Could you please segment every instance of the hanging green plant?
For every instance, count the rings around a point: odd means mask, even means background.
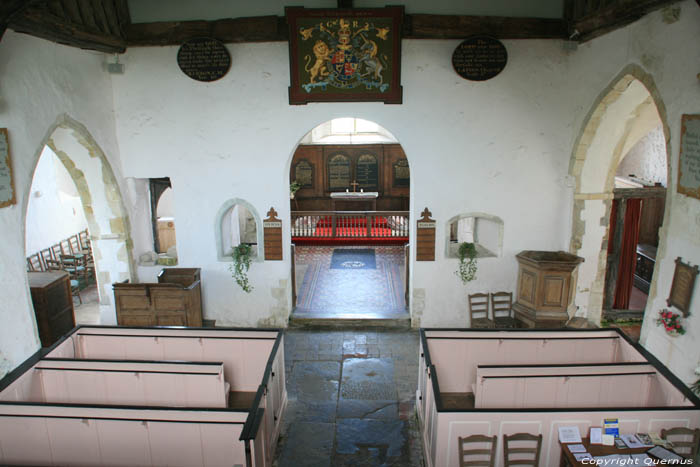
[[[242,243],[233,248],[232,256],[233,260],[233,264],[229,268],[236,283],[241,287],[244,292],[249,293],[252,291],[253,287],[249,284],[249,280],[247,274],[251,264],[251,257],[252,249],[250,245]]]
[[[464,284],[475,279],[477,270],[476,247],[474,243],[464,242],[459,244],[458,252],[459,262],[458,270],[454,272],[461,279]]]

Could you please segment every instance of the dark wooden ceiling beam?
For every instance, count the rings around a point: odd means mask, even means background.
[[[212,21],[196,21],[136,23],[124,27],[127,46],[155,46],[178,45],[194,37],[203,36],[213,37],[226,43],[288,41],[288,30],[285,18],[274,16],[227,19]],[[566,28],[564,20],[553,19],[492,17],[431,15],[405,15],[403,38],[422,39],[460,39],[476,34],[486,34],[502,39],[560,39],[566,37]]]
[[[13,19],[23,13],[26,8],[46,3],[46,0],[2,0],[0,3],[0,39],[2,39],[5,31]]]
[[[124,27],[127,46],[155,46],[178,45],[192,38],[205,36],[215,38],[225,43],[288,41],[288,34],[285,17],[269,16],[228,19],[212,21],[161,22],[128,24]]]
[[[110,26],[104,8],[104,4],[110,0],[92,0],[92,7],[97,27],[99,30],[107,34],[113,34],[110,30]]]
[[[102,5],[103,5],[104,13],[108,21],[109,29],[110,34],[117,36],[123,37],[123,35],[120,27],[117,12],[113,0],[103,0]]]
[[[598,9],[599,10],[587,10],[587,15],[576,18],[571,25],[572,29],[579,33],[573,39],[583,42],[593,39],[613,30],[618,29],[635,21],[647,14],[653,11],[678,2],[678,0],[637,0],[632,2],[626,1],[618,1]]]
[[[79,6],[83,20],[83,24],[92,29],[93,30],[99,30],[96,20],[91,0],[78,0]]]
[[[86,26],[69,23],[43,9],[36,8],[23,11],[22,15],[15,17],[8,26],[19,32],[25,33],[52,41],[72,46],[109,53],[123,53],[126,48],[126,43],[123,38],[105,34],[96,30],[92,30]]]
[[[500,17],[486,16],[447,15],[413,14],[405,17],[403,37],[415,39],[461,39],[472,35],[483,34],[492,36],[499,39],[563,39],[566,35],[566,23],[561,19]]]
[[[63,0],[63,5],[68,17],[70,21],[76,24],[84,24],[78,4],[77,0]]]

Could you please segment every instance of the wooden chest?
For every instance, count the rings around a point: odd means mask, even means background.
[[[170,268],[162,270],[158,277],[159,283],[117,283],[113,284],[117,317],[117,324],[127,326],[177,326],[202,327],[201,283],[199,268]]]
[[[38,329],[42,347],[47,347],[53,344],[62,336],[75,327],[74,311],[69,274],[64,271],[52,271],[48,272],[29,272],[28,276],[32,300],[36,317]]]

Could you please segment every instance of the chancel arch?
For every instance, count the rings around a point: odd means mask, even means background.
[[[606,312],[611,311],[620,294],[616,287],[617,268],[635,268],[623,256],[631,256],[621,251],[623,232],[627,232],[627,224],[617,235],[611,234],[611,221],[621,216],[620,224],[640,221],[632,219],[626,211],[629,199],[625,193],[625,180],[616,176],[621,161],[645,136],[659,130],[663,135],[664,172],[670,174],[670,134],[665,107],[651,75],[637,65],[630,65],[624,69],[598,97],[586,119],[575,144],[570,163],[569,172],[575,182],[572,232],[570,244],[571,252],[586,259],[579,267],[576,303],[590,320],[599,324]],[[656,227],[657,255],[662,256],[665,245],[663,232],[667,223],[668,214],[663,214],[663,197]],[[651,303],[656,295],[656,282],[651,280],[647,303]],[[639,186],[649,185],[648,193],[662,190],[665,197],[666,187],[643,183]],[[668,177],[668,189],[672,187],[672,178]],[[622,212],[616,207],[624,205]]]
[[[100,305],[100,324],[116,324],[116,316],[114,311],[111,284],[118,281],[130,280],[134,278],[132,247],[129,218],[125,208],[121,192],[111,165],[105,154],[84,125],[64,114],[50,127],[35,156],[35,170],[46,148],[50,149],[62,163],[74,183],[81,202],[89,233]],[[28,196],[24,196],[25,202],[23,209],[25,236],[32,226],[27,224]]]
[[[291,320],[300,314],[318,314],[325,310],[341,310],[337,313],[363,320],[363,309],[376,316],[386,312],[410,323],[407,300],[411,274],[410,256],[408,248],[411,226],[409,213],[411,187],[409,161],[400,144],[390,132],[374,122],[357,118],[339,118],[320,124],[303,137],[293,153],[289,167],[291,225],[290,230],[294,253],[292,267],[296,308]],[[373,303],[370,307],[355,306],[358,286],[372,298],[364,303]],[[341,270],[353,267],[352,281]],[[337,297],[333,303],[323,301],[323,297]],[[348,287],[341,291],[341,285]]]

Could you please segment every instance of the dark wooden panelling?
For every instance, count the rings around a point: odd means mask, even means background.
[[[378,161],[379,181],[377,205],[377,210],[386,211],[409,210],[409,187],[394,187],[392,183],[393,179],[393,166],[398,160],[407,158],[399,144],[378,144],[376,145],[302,145],[297,148],[291,165],[290,182],[294,180],[296,164],[301,160],[305,160],[312,164],[314,171],[314,188],[301,188],[296,194],[291,206],[293,210],[311,211],[318,210],[332,210],[329,187],[327,161],[329,157],[337,153],[347,154],[351,161],[351,174],[354,181],[357,158],[362,154],[370,153],[376,156]]]
[[[639,232],[639,243],[658,246],[659,238],[658,233],[663,221],[665,209],[665,198],[653,198],[642,200],[642,209]]]

